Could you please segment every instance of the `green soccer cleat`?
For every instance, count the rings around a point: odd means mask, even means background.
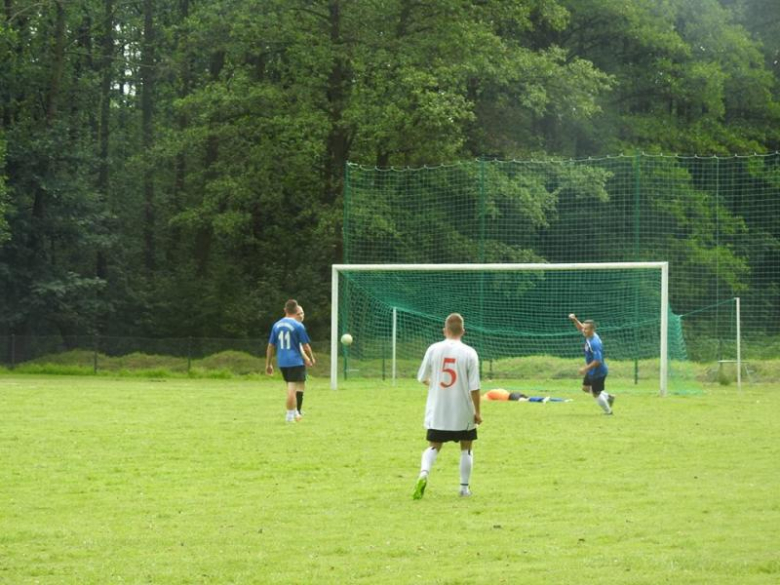
[[[416,500],[422,499],[427,485],[427,477],[422,476],[418,478],[412,498]]]

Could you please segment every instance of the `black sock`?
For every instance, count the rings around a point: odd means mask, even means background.
[[[301,412],[303,401],[304,392],[302,391],[297,391],[296,394],[297,408],[298,412]]]

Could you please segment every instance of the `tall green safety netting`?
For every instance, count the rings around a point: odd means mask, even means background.
[[[349,164],[344,197],[344,264],[487,263],[568,263],[668,261],[670,267],[669,299],[674,321],[681,317],[681,342],[687,361],[672,356],[672,377],[713,381],[737,355],[735,297],[740,300],[742,361],[780,358],[780,154],[722,157],[672,156],[642,154],[573,160],[506,161],[477,160],[426,168],[378,169]],[[590,315],[588,306],[582,316],[596,318],[605,334],[608,350],[613,359],[622,354],[622,340],[610,340],[605,331],[622,329],[608,317]],[[633,366],[635,379],[652,378],[653,372],[636,357]],[[575,304],[584,287],[603,288],[600,282],[590,282],[571,291],[566,304]]]

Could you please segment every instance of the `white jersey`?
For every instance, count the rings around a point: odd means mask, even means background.
[[[476,350],[458,340],[446,339],[430,346],[427,351],[417,376],[420,383],[429,380],[429,385],[424,426],[428,429],[459,431],[475,429],[474,416],[475,412],[471,392],[480,390],[479,361]]]

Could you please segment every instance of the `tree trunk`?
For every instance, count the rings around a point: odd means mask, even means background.
[[[65,13],[62,2],[55,2],[54,53],[51,57],[51,71],[48,90],[46,94],[44,123],[47,130],[51,130],[56,118],[65,60]],[[30,232],[30,248],[33,252],[35,261],[41,261],[46,254],[44,226],[44,220],[46,213],[46,190],[39,180],[36,185],[32,206],[32,218],[33,226]],[[50,166],[48,158],[42,157],[38,169],[39,176],[44,182],[49,173]]]
[[[73,72],[72,77],[78,84],[89,75],[95,72],[95,64],[93,60],[93,45],[92,32],[93,28],[92,17],[88,14],[84,14],[77,30],[76,45],[79,54],[73,61]],[[71,99],[69,115],[75,119],[86,109],[86,115],[89,121],[89,126],[92,140],[97,144],[99,129],[99,123],[95,109],[89,107],[85,108],[82,102],[78,99]],[[78,141],[82,129],[77,125],[71,124],[69,128],[71,139],[74,143]]]
[[[146,162],[143,182],[144,202],[144,262],[146,270],[150,273],[156,269],[155,227],[156,218],[155,201],[155,189],[150,152],[153,146],[153,95],[155,84],[155,60],[154,47],[156,31],[154,25],[154,0],[144,0],[143,7],[144,19],[140,77],[142,81],[141,98],[142,120],[142,146]]]
[[[329,7],[330,40],[335,56],[328,80],[327,97],[329,108],[331,127],[326,146],[325,189],[324,198],[326,204],[333,204],[343,189],[344,170],[348,157],[351,140],[351,133],[344,123],[343,116],[346,104],[350,74],[348,61],[344,51],[344,40],[341,34],[341,5],[340,0],[330,0]]]
[[[101,43],[101,53],[100,66],[101,70],[99,126],[98,134],[99,152],[99,162],[97,184],[97,191],[105,208],[109,208],[109,148],[110,126],[111,86],[113,78],[114,42],[114,0],[105,0],[104,5],[103,27]],[[107,260],[105,251],[100,247],[97,252],[96,263],[96,277],[103,279],[107,278]]]
[[[0,117],[0,128],[9,128],[11,125],[11,109],[10,98],[10,94],[0,99],[0,110],[2,110],[2,114]],[[4,0],[4,15],[6,24],[10,26],[13,6],[12,0]]]
[[[47,95],[46,114],[46,123],[49,128],[57,114],[57,110],[61,88],[65,57],[65,11],[62,2],[58,1],[55,4],[56,16],[55,14],[54,47],[54,53],[52,61],[52,65],[49,88]]]
[[[212,236],[212,231],[210,224],[200,229],[196,238],[196,245],[195,254],[197,262],[199,276],[205,276],[208,268],[208,264],[211,250]],[[205,182],[207,183],[217,178],[213,167],[219,156],[219,138],[214,134],[209,134],[206,139],[206,149],[204,161],[205,175]],[[224,51],[218,51],[212,55],[209,68],[212,81],[217,81],[224,67],[226,55]]]
[[[188,35],[185,22],[189,15],[189,0],[180,0],[180,22],[184,25],[182,34],[177,40],[178,49],[181,53],[182,64],[180,72],[181,78],[178,95],[181,100],[190,94],[191,87],[191,71]],[[186,166],[186,159],[183,152],[178,152],[175,160],[174,181],[172,199],[173,212],[178,213],[183,207],[182,196],[185,188]],[[182,132],[188,127],[189,123],[186,114],[180,113],[177,120],[178,129]],[[174,230],[173,237],[178,240],[178,230]],[[176,247],[177,241],[172,241],[173,246]]]

